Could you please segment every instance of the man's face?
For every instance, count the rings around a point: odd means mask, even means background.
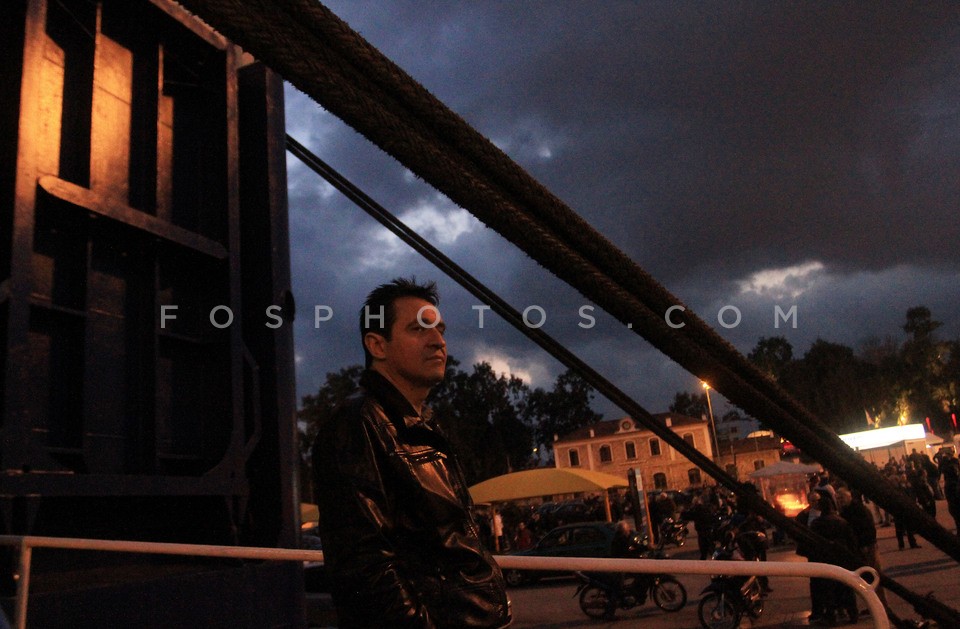
[[[393,302],[396,314],[389,340],[379,334],[368,333],[365,339],[369,349],[374,356],[376,368],[398,385],[420,389],[433,387],[444,379],[447,353],[444,337],[445,325],[437,308],[427,301],[413,297],[402,297]]]

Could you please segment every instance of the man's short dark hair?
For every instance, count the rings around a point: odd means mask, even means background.
[[[368,295],[359,314],[360,333],[365,356],[365,367],[370,368],[373,362],[373,358],[362,341],[367,332],[373,332],[381,335],[390,340],[392,327],[396,320],[395,300],[405,297],[412,297],[424,300],[435,306],[439,306],[439,296],[436,283],[432,281],[424,284],[418,284],[415,278],[395,278],[391,282],[379,285]]]

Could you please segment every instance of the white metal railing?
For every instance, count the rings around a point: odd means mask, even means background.
[[[0,545],[18,546],[20,550],[18,579],[17,583],[15,625],[15,629],[26,629],[32,550],[36,548],[49,548],[154,554],[176,555],[265,560],[296,561],[323,561],[323,551],[294,549],[166,543],[25,536],[0,536]]]
[[[880,578],[872,567],[864,567],[852,572],[834,565],[819,563],[735,561],[711,561],[660,559],[608,559],[561,557],[540,557],[509,555],[495,555],[498,564],[505,569],[567,571],[628,572],[711,575],[817,577],[838,581],[851,587],[866,603],[876,629],[889,629],[889,621],[875,590]],[[16,629],[26,629],[32,548],[50,548],[246,559],[292,561],[323,561],[323,551],[310,550],[106,540],[0,535],[0,545],[17,546],[20,550],[15,623]],[[862,576],[870,577],[869,584]]]
[[[831,564],[811,562],[710,561],[665,559],[607,559],[564,557],[541,557],[514,555],[495,555],[497,562],[502,569],[565,571],[631,572],[707,575],[815,577],[838,581],[852,588],[866,603],[876,629],[889,629],[889,621],[883,606],[875,590],[880,580],[875,568],[865,566],[853,572]],[[869,583],[863,579],[864,575],[870,579]]]

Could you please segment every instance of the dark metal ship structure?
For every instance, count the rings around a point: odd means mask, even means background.
[[[0,3],[0,37],[5,53],[0,72],[0,455],[0,531],[9,534],[258,546],[296,546],[299,510],[295,492],[295,410],[291,325],[268,326],[267,307],[283,319],[292,317],[288,248],[282,79],[171,1],[13,0]],[[299,567],[288,562],[255,564],[45,550],[36,554],[31,584],[30,627],[92,626],[192,626],[271,627],[300,626],[302,600]],[[11,595],[12,556],[4,559],[3,596]]]

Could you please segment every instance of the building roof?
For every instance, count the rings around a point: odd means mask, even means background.
[[[615,435],[622,435],[630,433],[651,432],[628,415],[618,419],[602,421],[573,431],[556,440],[555,443],[562,443],[588,440],[594,438],[609,437]],[[668,425],[672,428],[694,425],[705,424],[707,420],[674,413],[659,413],[652,416],[662,424]]]
[[[733,453],[737,454],[754,452],[755,451],[779,450],[781,446],[780,438],[773,436],[763,436],[763,437],[739,439],[737,440],[720,440],[718,446],[720,455],[731,454],[731,448]]]

